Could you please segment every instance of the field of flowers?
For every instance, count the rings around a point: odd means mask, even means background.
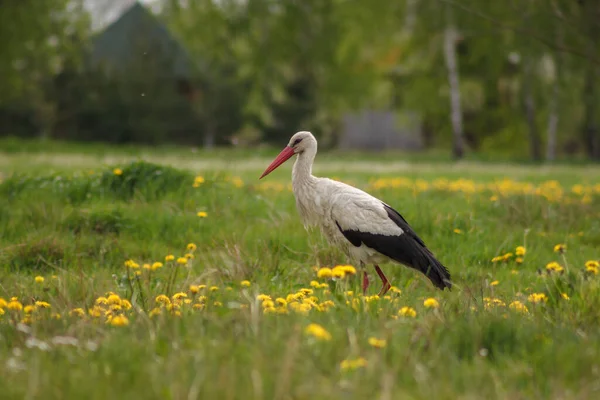
[[[476,164],[455,169],[445,164],[414,165],[400,173],[385,167],[386,161],[374,162],[374,168],[350,173],[327,167],[327,154],[319,155],[315,170],[365,189],[397,208],[452,274],[455,289],[442,292],[407,267],[382,265],[394,287],[380,299],[376,285],[364,296],[360,289],[360,270],[315,232],[305,232],[297,216],[287,166],[260,182],[256,179],[271,159],[252,160],[242,168],[234,163],[197,169],[185,164],[152,162],[123,160],[108,164],[95,158],[79,159],[76,166],[51,157],[25,163],[23,156],[6,156],[0,167],[0,398],[40,398],[305,399],[487,398],[491,399],[596,398],[600,393],[600,167],[498,167]]]

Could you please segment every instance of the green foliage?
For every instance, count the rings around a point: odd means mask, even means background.
[[[101,192],[108,193],[118,198],[126,200],[138,196],[146,200],[150,200],[159,198],[170,192],[175,192],[183,188],[186,182],[190,188],[193,181],[190,174],[170,167],[162,166],[142,161],[138,161],[130,163],[121,169],[111,171],[107,171],[102,174],[99,184]]]
[[[213,145],[272,143],[284,141],[294,130],[311,129],[320,137],[322,148],[334,146],[340,133],[343,114],[368,108],[419,112],[427,145],[446,149],[452,141],[448,76],[442,47],[449,27],[455,27],[460,35],[454,46],[457,54],[465,141],[472,151],[482,151],[499,146],[513,156],[542,152],[543,136],[556,121],[557,152],[566,155],[583,153],[594,159],[600,157],[598,134],[598,54],[599,11],[594,1],[544,0],[518,5],[514,2],[484,2],[472,0],[390,1],[377,0],[274,2],[263,0],[249,2],[200,0],[192,2],[169,0],[157,2],[159,11],[148,19],[165,25],[190,58],[190,76],[166,77],[172,59],[157,50],[145,55],[141,48],[128,49],[133,61],[119,63],[120,77],[90,68],[89,55],[95,42],[82,1],[51,0],[42,6],[21,1],[6,7],[0,19],[2,37],[13,38],[0,46],[6,56],[0,62],[3,99],[0,105],[0,135],[34,136],[45,135],[71,140],[158,144],[166,142]],[[526,145],[513,139],[524,134],[530,137]]]

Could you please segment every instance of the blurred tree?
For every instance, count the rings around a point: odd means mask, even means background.
[[[0,43],[0,105],[6,115],[31,115],[33,120],[28,122],[20,132],[18,126],[1,123],[2,129],[0,133],[17,134],[33,134],[37,131],[41,134],[49,134],[53,122],[54,106],[52,100],[47,97],[45,90],[54,75],[60,72],[66,59],[75,58],[80,51],[79,42],[73,38],[86,35],[89,21],[83,7],[83,0],[51,0],[40,2],[31,0],[0,2],[0,35],[3,39]]]

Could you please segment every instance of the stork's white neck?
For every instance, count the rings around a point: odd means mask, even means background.
[[[316,148],[307,148],[306,150],[298,154],[292,170],[292,186],[298,186],[303,185],[311,182],[315,179],[312,175],[312,167],[316,154]]]

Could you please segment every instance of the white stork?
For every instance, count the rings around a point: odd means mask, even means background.
[[[326,178],[312,176],[312,165],[317,152],[317,141],[310,132],[300,131],[292,136],[289,143],[266,169],[259,179],[267,175],[294,155],[298,155],[292,170],[292,184],[298,211],[305,227],[318,226],[331,243],[340,247],[352,259],[359,262],[364,271],[362,287],[365,294],[369,283],[367,273],[364,269],[365,264],[373,264],[383,284],[379,296],[385,294],[391,286],[378,264],[387,261],[394,261],[420,271],[439,289],[451,288],[450,273],[434,256],[401,215],[387,204],[363,191],[346,184]]]

